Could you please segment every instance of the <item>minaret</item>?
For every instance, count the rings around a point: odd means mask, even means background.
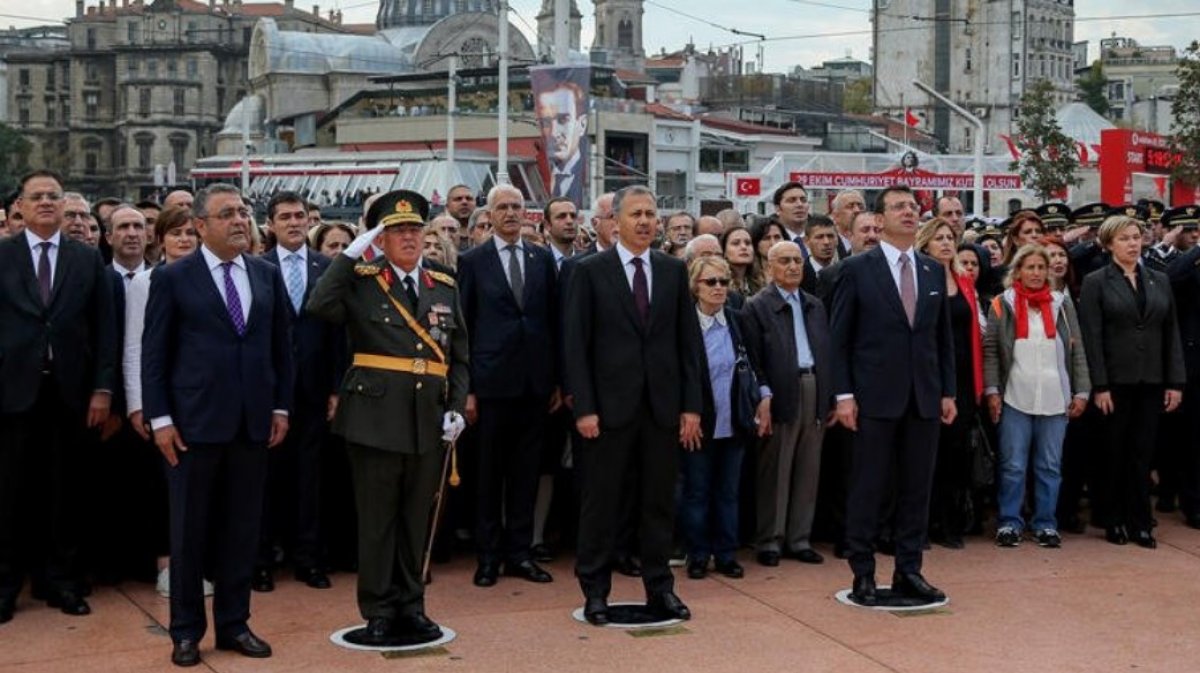
[[[617,68],[643,72],[645,56],[642,30],[643,0],[594,0],[595,8],[595,36],[592,49],[606,52],[608,65]]]
[[[537,36],[537,52],[540,59],[547,61],[553,61],[554,11],[555,0],[542,0],[542,6],[536,18],[538,35]],[[580,51],[582,15],[575,0],[570,1],[570,19],[568,33],[570,37],[569,48],[575,51]]]

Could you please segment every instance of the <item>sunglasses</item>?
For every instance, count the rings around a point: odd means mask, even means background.
[[[711,288],[716,286],[727,287],[731,284],[731,278],[704,278],[697,281]]]

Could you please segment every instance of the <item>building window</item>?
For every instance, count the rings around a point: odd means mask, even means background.
[[[47,126],[53,126],[57,125],[57,112],[54,99],[52,98],[47,98],[45,102],[46,108],[46,122]]]
[[[1012,54],[1012,79],[1021,79],[1021,54]]]
[[[186,65],[186,74],[189,79],[194,79],[198,74],[198,61],[194,58],[188,58]]]
[[[46,69],[46,89],[52,90],[56,88],[56,72],[55,67],[51,66]]]
[[[1012,12],[1011,27],[1011,31],[1013,40],[1019,40],[1022,35],[1022,19],[1021,12],[1017,11]]]
[[[127,60],[127,68],[129,75],[133,76],[137,74],[138,70],[138,60],[130,56]]]
[[[156,58],[151,58],[147,60],[147,67],[148,73],[150,77],[156,77],[158,73],[158,62]]]
[[[964,60],[964,70],[969,73],[972,69],[973,62],[972,55],[973,57],[972,49],[968,47],[965,49]]]
[[[242,39],[243,43],[247,45],[250,43],[253,29],[252,27],[244,27],[242,30]]]
[[[148,117],[151,112],[151,102],[152,88],[146,87],[139,89],[139,114],[143,117]]]
[[[96,50],[96,28],[88,28],[86,34],[86,42],[88,50]]]
[[[18,73],[18,79],[20,87],[26,87],[30,86],[31,79],[30,70],[26,68],[21,68]]]
[[[139,26],[136,21],[132,21],[127,24],[127,40],[129,44],[137,44],[139,40]]]
[[[22,98],[18,100],[18,122],[22,125],[28,125],[30,120],[30,100],[26,98]]]
[[[182,170],[186,165],[187,151],[190,140],[188,136],[182,135],[172,135],[170,141],[172,156],[172,160],[178,170]]]
[[[186,40],[188,43],[192,43],[196,42],[198,37],[197,32],[197,25],[195,21],[190,21],[187,23],[186,36]]]
[[[85,109],[85,118],[88,120],[94,120],[98,117],[99,94],[94,92],[86,93],[84,97]]]
[[[137,150],[137,161],[136,165],[139,170],[147,173],[151,167],[151,157],[154,139],[152,135],[141,135],[136,138]]]
[[[173,93],[173,114],[177,117],[183,116],[185,113],[185,89],[175,89]]]
[[[87,152],[85,155],[85,171],[88,176],[94,176],[98,170],[98,155],[94,152]]]
[[[175,58],[168,58],[166,61],[166,65],[167,73],[170,78],[174,78],[177,74],[177,62]]]
[[[96,83],[99,79],[99,72],[97,66],[93,63],[88,63],[85,67],[85,82],[90,83]]]
[[[628,19],[622,19],[618,25],[618,36],[617,45],[618,49],[632,49],[634,40],[633,29],[633,23]]]

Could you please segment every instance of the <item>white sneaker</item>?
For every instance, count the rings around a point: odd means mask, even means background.
[[[169,598],[170,594],[169,568],[163,568],[158,571],[156,586],[156,590],[159,595],[163,597]]]
[[[204,596],[212,596],[214,592],[214,588],[212,582],[208,580],[203,580],[203,592]]]

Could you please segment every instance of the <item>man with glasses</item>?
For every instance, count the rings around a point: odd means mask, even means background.
[[[116,332],[111,279],[97,251],[61,235],[64,202],[61,178],[51,171],[39,170],[24,176],[14,205],[26,224],[25,232],[0,241],[0,313],[0,459],[0,624],[12,619],[25,572],[36,570],[40,576],[34,592],[67,615],[89,615],[77,572],[80,512],[87,504],[78,501],[82,482],[81,440],[87,427],[98,427],[108,419],[116,377]],[[40,559],[42,568],[22,568],[21,557]]]
[[[747,346],[757,366],[763,395],[758,411],[758,437],[769,437],[758,457],[756,480],[757,529],[754,537],[758,563],[769,567],[778,566],[782,555],[809,564],[823,563],[823,557],[810,544],[819,481],[822,440],[830,408],[831,374],[830,336],[825,308],[817,298],[801,289],[806,265],[797,243],[781,241],[768,250],[769,285],[746,302],[744,313]]]
[[[92,238],[90,231],[91,224],[94,220],[88,202],[81,194],[74,192],[65,192],[62,200],[63,208],[63,215],[60,228],[63,234],[69,238],[89,246],[96,247],[88,240]]]

